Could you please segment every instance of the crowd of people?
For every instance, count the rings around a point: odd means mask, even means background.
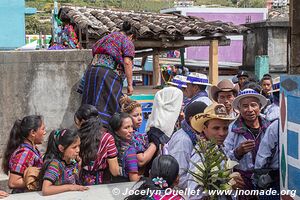
[[[52,131],[49,136],[46,152],[43,156],[36,145],[42,144],[46,134],[43,116],[35,115],[26,116],[15,122],[11,130],[6,149],[3,156],[2,169],[9,176],[8,185],[14,193],[41,190],[43,195],[51,195],[69,191],[84,191],[91,185],[124,182],[130,181],[142,183],[138,190],[150,189],[163,191],[150,197],[146,195],[131,195],[126,199],[182,199],[186,198],[177,193],[163,194],[165,190],[203,189],[201,185],[196,182],[188,171],[196,171],[195,166],[190,163],[200,163],[199,155],[195,151],[200,139],[215,141],[220,149],[228,159],[238,162],[234,169],[239,175],[234,178],[232,189],[250,190],[272,188],[279,191],[279,149],[278,145],[279,131],[278,125],[279,111],[279,78],[274,79],[268,74],[264,75],[260,82],[252,82],[247,72],[241,70],[237,75],[235,80],[222,80],[216,85],[211,85],[206,75],[200,73],[192,72],[187,76],[178,75],[165,87],[155,94],[151,116],[150,114],[145,132],[138,131],[142,123],[142,107],[140,103],[131,99],[126,95],[122,95],[122,79],[127,76],[127,91],[129,95],[133,93],[132,80],[132,60],[134,56],[134,47],[133,42],[136,33],[129,23],[124,23],[122,31],[109,34],[98,41],[93,48],[93,60],[83,76],[79,90],[82,94],[82,104],[74,114],[74,123],[77,129],[60,128]],[[187,199],[203,199],[207,197],[201,193],[188,195]],[[239,195],[238,199],[262,199],[267,197],[261,196],[245,196]],[[278,194],[266,198],[280,199]],[[6,193],[0,191],[0,197],[6,197]]]
[[[279,97],[279,78],[273,80],[268,74],[263,77],[260,84],[249,82],[247,73],[243,72],[238,74],[239,83],[235,84],[230,80],[224,79],[214,86],[209,85],[206,75],[193,72],[186,77],[178,75],[164,88],[156,93],[151,114],[148,120],[146,132],[142,133],[138,131],[143,121],[141,104],[124,95],[119,100],[120,112],[116,112],[108,119],[108,124],[104,125],[98,110],[95,106],[83,103],[74,115],[74,122],[77,130],[63,129],[53,130],[49,135],[46,153],[42,155],[36,145],[41,144],[46,133],[43,117],[36,115],[27,116],[14,122],[3,158],[2,169],[9,177],[8,186],[12,189],[12,193],[18,193],[33,190],[41,190],[43,195],[50,195],[68,191],[82,191],[87,190],[89,185],[113,183],[130,181],[143,182],[139,189],[146,188],[164,190],[169,187],[178,190],[202,188],[187,171],[196,169],[190,162],[199,163],[199,155],[194,152],[200,138],[216,141],[219,147],[229,159],[234,160],[240,163],[233,169],[241,175],[235,178],[233,189],[244,189],[271,188],[279,190],[278,125],[279,111],[278,107]],[[130,196],[126,199],[142,199],[147,197],[137,196]],[[240,199],[256,199],[256,196],[241,196]],[[179,194],[166,199],[184,199]],[[188,199],[202,199],[203,195],[198,196],[192,195]],[[269,175],[268,182],[259,178],[263,176]],[[153,199],[161,199],[157,195]]]

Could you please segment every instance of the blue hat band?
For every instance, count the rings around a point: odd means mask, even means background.
[[[173,79],[172,82],[176,84],[182,85],[186,85],[184,82],[179,80]]]
[[[205,79],[196,77],[192,77],[188,76],[187,79],[189,81],[192,83],[197,82],[204,83],[208,83],[208,79]]]
[[[245,91],[244,90],[240,92],[239,95],[252,94],[259,94],[259,93],[253,90],[249,90]]]
[[[181,88],[185,86],[187,85],[184,84],[179,84],[177,85],[180,89]]]

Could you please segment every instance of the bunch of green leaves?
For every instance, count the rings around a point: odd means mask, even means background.
[[[235,162],[228,160],[226,156],[223,152],[219,147],[215,141],[202,139],[198,141],[198,142],[195,148],[195,152],[200,156],[200,162],[196,163],[192,161],[191,162],[195,167],[195,171],[187,170],[192,175],[194,179],[203,189],[204,193],[210,190],[228,190],[232,188],[228,183],[231,179],[230,175],[235,164]]]

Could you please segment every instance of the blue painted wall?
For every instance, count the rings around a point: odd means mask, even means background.
[[[23,0],[0,0],[0,48],[1,50],[10,49],[14,49],[21,46],[25,45],[25,14],[28,10],[30,14],[35,13],[35,10],[26,9],[25,6],[25,1]]]
[[[294,197],[290,194],[291,197],[296,200],[300,200],[300,116],[299,112],[300,98],[300,76],[292,75],[282,75],[280,78],[280,125],[279,129],[280,137],[280,152],[281,184],[281,189],[285,191],[288,190],[293,190],[294,194],[296,193],[296,196]]]

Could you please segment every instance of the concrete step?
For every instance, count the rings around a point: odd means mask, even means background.
[[[13,194],[9,195],[10,196],[4,199],[6,200],[36,200],[40,199],[55,200],[97,200],[101,199],[110,200],[115,200],[124,199],[124,198],[129,195],[121,195],[126,193],[126,191],[131,190],[135,183],[133,182],[125,182],[127,183],[106,184],[93,186],[89,186],[89,190],[82,192],[67,192],[55,195],[47,196],[43,196],[42,197],[41,192],[32,192],[17,194]]]
[[[10,191],[8,187],[8,176],[5,174],[0,172],[0,190],[3,190],[7,192],[11,192]]]

